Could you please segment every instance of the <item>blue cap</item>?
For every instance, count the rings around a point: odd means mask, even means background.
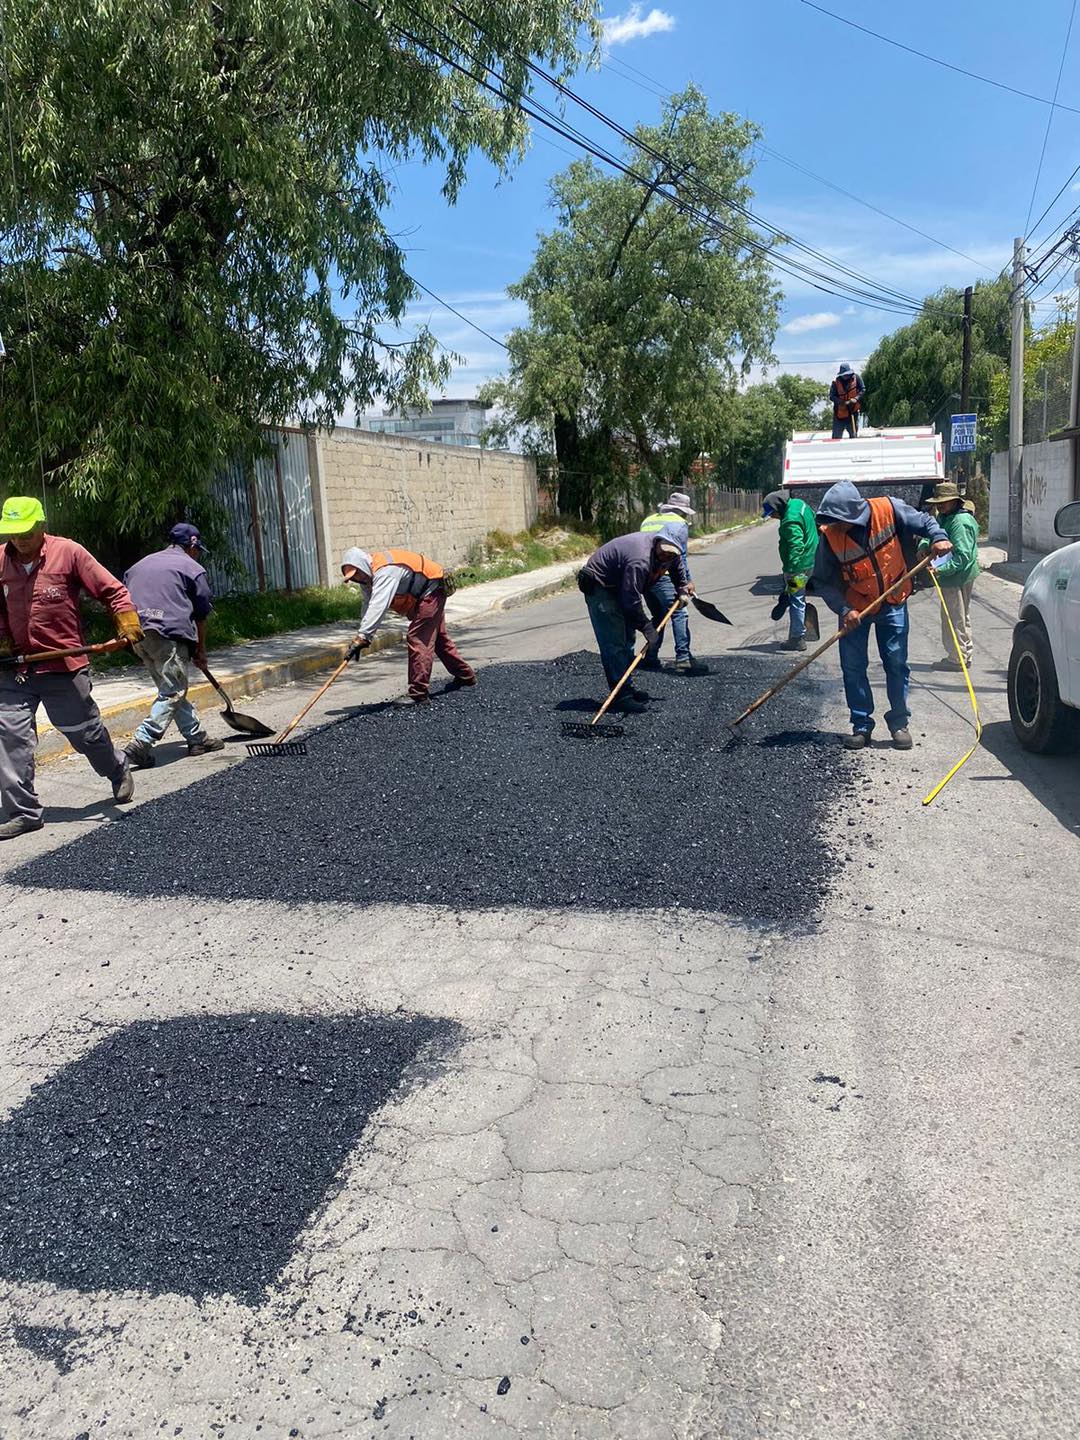
[[[190,523],[182,522],[173,526],[169,533],[169,538],[172,543],[188,549],[193,543],[204,553],[208,553],[207,548],[202,542],[198,528]]]

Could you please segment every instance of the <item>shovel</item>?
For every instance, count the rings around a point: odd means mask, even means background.
[[[841,639],[844,632],[838,629],[825,643],[821,645],[754,701],[739,715],[727,724],[732,733],[730,743],[739,739],[736,728],[759,708],[785,687],[812,663]],[[882,603],[895,591],[929,566],[934,556],[928,555],[890,586],[874,601],[857,615],[860,622],[875,613]]]
[[[219,712],[222,718],[229,727],[241,733],[257,737],[267,737],[273,735],[273,730],[255,718],[235,711],[230,698],[221,685],[206,666],[198,665],[200,670],[225,703],[225,708]]]
[[[700,598],[696,595],[689,596],[695,608],[704,617],[712,621],[728,625],[734,624],[718,607],[711,602]]]
[[[817,611],[812,602],[807,600],[805,618],[805,633],[808,639],[815,643],[820,639],[820,629]],[[789,607],[790,599],[786,590],[781,592],[776,604],[770,612],[770,618],[774,621],[779,621]]]

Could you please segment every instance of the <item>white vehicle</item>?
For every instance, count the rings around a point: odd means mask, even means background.
[[[894,493],[898,490],[934,483],[944,478],[942,437],[930,425],[876,429],[866,425],[855,436],[833,440],[829,431],[795,432],[785,446],[783,487],[816,487],[822,490],[838,481],[851,480],[861,486],[880,486],[880,493]]]
[[[1080,543],[1072,543],[1049,554],[1034,567],[1023,588],[1008,671],[1008,703],[1014,731],[1023,748],[1039,753],[1061,753],[1073,748],[1080,739]],[[1064,505],[1055,515],[1055,531],[1061,538],[1080,542],[1080,500]]]

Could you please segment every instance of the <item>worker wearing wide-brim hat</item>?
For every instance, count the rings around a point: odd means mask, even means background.
[[[110,611],[119,636],[133,644],[143,639],[138,615],[126,587],[77,542],[48,532],[42,503],[30,496],[9,497],[0,513],[0,658],[79,647],[85,644],[79,600],[84,591]],[[53,726],[99,775],[110,781],[115,801],[130,802],[135,789],[127,757],[113,742],[91,695],[89,663],[84,654],[31,663],[0,665],[0,803],[9,818],[0,825],[0,839],[10,839],[43,826],[43,811],[34,786],[37,709],[42,705]]]
[[[693,595],[694,587],[690,577],[688,555],[689,524],[695,515],[690,496],[686,492],[672,491],[667,500],[643,521],[639,528],[642,533],[655,535],[662,534],[680,546],[682,556],[686,593]],[[709,665],[695,659],[691,651],[691,638],[687,607],[683,606],[676,611],[671,622],[675,653],[675,671],[680,674],[700,675],[709,673]],[[669,575],[664,574],[646,593],[646,601],[655,625],[667,613],[676,596],[676,588]],[[648,657],[641,668],[660,669],[659,652]]]
[[[970,616],[970,603],[974,582],[979,573],[978,552],[978,525],[972,503],[962,496],[953,481],[940,481],[925,502],[928,511],[934,515],[952,544],[952,551],[934,570],[946,606],[941,615],[941,632],[945,654],[933,664],[936,669],[961,670],[949,623],[951,619],[965,664],[970,665],[973,659],[973,641]]]

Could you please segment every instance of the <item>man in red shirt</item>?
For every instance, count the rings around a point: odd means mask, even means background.
[[[30,497],[11,497],[0,512],[0,801],[9,818],[0,827],[0,839],[9,839],[43,827],[42,807],[34,788],[37,708],[42,704],[51,722],[77,752],[86,756],[94,771],[111,781],[115,801],[125,803],[133,798],[134,786],[127,757],[111,740],[92,695],[87,657],[73,656],[21,666],[1,663],[6,657],[47,650],[73,648],[85,644],[78,603],[83,590],[110,609],[119,635],[133,643],[143,638],[138,616],[126,588],[75,541],[46,533],[42,504]]]

